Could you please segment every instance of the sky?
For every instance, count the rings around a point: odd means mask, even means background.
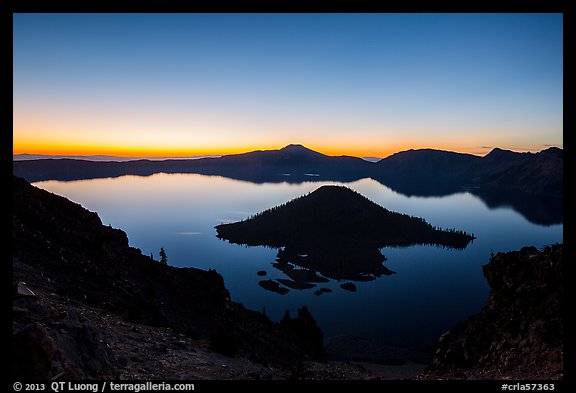
[[[235,153],[260,149],[276,149],[295,142],[326,154],[383,157],[406,149],[431,148],[483,155],[495,147],[519,151],[539,151],[550,146],[563,147],[563,63],[562,14],[14,14],[13,63],[13,153],[139,156],[185,156]]]

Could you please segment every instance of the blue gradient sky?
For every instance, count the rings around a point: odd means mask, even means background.
[[[301,143],[324,153],[382,157],[403,149],[430,147],[485,155],[493,146],[521,151],[538,151],[551,145],[563,147],[562,14],[14,14],[14,153],[152,155],[222,154],[263,148],[278,148],[289,143]]]

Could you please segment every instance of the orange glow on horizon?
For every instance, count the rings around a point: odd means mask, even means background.
[[[177,124],[168,124],[163,126],[147,125],[144,121],[133,124],[100,124],[97,119],[87,122],[74,117],[66,118],[67,122],[61,126],[58,119],[48,119],[40,124],[34,118],[15,116],[13,128],[13,154],[35,154],[63,156],[111,156],[135,158],[188,157],[197,156],[215,156],[244,153],[259,150],[276,150],[290,144],[301,144],[310,149],[331,156],[346,156],[384,158],[401,151],[426,148],[485,156],[495,147],[517,151],[539,151],[555,140],[526,136],[519,130],[494,129],[489,132],[481,128],[469,128],[467,133],[447,131],[437,127],[431,131],[416,125],[401,125],[363,130],[356,130],[334,126],[335,131],[329,131],[327,126],[318,127],[314,126],[292,129],[287,126],[270,126],[270,131],[265,132],[240,125],[236,127],[209,123],[188,128]],[[165,128],[171,131],[162,132]]]
[[[155,148],[141,147],[109,146],[70,146],[42,144],[34,144],[22,146],[14,146],[12,154],[32,154],[62,156],[111,156],[140,158],[145,157],[155,158],[170,157],[215,156],[244,153],[259,150],[279,150],[289,143],[277,145],[262,145],[256,146],[252,145],[238,146],[206,147]],[[331,156],[338,156],[373,157],[384,158],[398,152],[414,149],[423,149],[427,148],[479,155],[486,155],[492,148],[479,149],[468,149],[464,147],[454,146],[418,145],[400,144],[396,145],[367,147],[357,146],[321,145],[301,143],[306,147],[317,152]]]
[[[243,144],[233,141],[229,143],[213,144],[208,143],[197,146],[153,145],[149,143],[143,143],[128,146],[124,145],[114,145],[102,143],[58,143],[54,140],[20,140],[13,143],[13,154],[33,154],[63,156],[108,156],[146,158],[208,156],[215,156],[244,153],[259,150],[278,150],[291,143],[300,144],[317,152],[331,156],[339,156],[343,155],[359,157],[372,157],[385,158],[395,153],[412,149],[424,149],[428,148],[483,156],[490,152],[493,147],[487,146],[476,146],[472,143],[464,143],[460,140],[460,144],[445,140],[438,140],[433,143],[425,143],[410,141],[388,141],[388,143],[359,141],[329,141],[314,139],[308,141],[294,140],[273,141],[269,140],[262,143],[256,143],[252,141]],[[525,148],[503,146],[493,146],[520,152],[530,151],[535,152],[544,149],[536,144],[531,148],[528,143]]]
[[[32,142],[13,146],[13,154],[30,154],[53,155],[80,156],[94,156],[98,155],[105,156],[132,157],[136,158],[141,157],[183,157],[236,154],[257,150],[272,150],[282,147],[264,145],[256,147],[248,145],[244,146],[195,147],[166,147],[160,146],[156,147],[144,146],[120,146],[98,145],[93,144],[89,145],[72,145],[49,143],[45,143]]]
[[[143,157],[185,157],[198,156],[221,155],[234,154],[257,150],[268,150],[268,148],[233,148],[229,147],[217,148],[192,148],[188,149],[184,148],[175,149],[167,148],[152,149],[140,148],[112,147],[99,148],[91,147],[59,147],[55,148],[45,147],[37,148],[14,148],[13,154],[21,154],[25,153],[30,154],[53,155],[80,156],[94,156],[98,155],[105,156],[134,157],[134,158]],[[273,146],[271,149],[277,148]]]

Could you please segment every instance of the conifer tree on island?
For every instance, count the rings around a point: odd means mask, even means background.
[[[164,265],[167,265],[167,256],[165,251],[162,246],[160,249],[159,255],[160,257],[160,263]]]

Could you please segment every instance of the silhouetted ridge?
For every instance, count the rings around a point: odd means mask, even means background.
[[[481,158],[473,155],[430,149],[422,149],[410,150],[396,153],[377,162],[373,177],[392,188],[408,195],[443,195],[455,192],[459,186],[466,182],[466,174]]]
[[[296,151],[302,150],[311,151],[315,152],[312,150],[307,148],[301,144],[289,144],[279,150],[298,150]]]
[[[479,196],[490,206],[510,205],[531,221],[541,224],[550,224],[562,222],[563,174],[563,149],[552,147],[537,153],[521,153],[495,148],[484,157],[458,153],[428,149],[412,150],[397,153],[379,161],[375,164],[377,168],[371,176],[378,181],[399,192],[408,195],[440,196],[465,191],[471,192]]]
[[[557,147],[550,147],[546,149],[541,151],[540,154],[543,156],[550,157],[563,158],[563,150]]]
[[[347,156],[330,156],[319,153],[298,144],[292,144],[278,150],[264,150],[218,157],[195,159],[170,159],[157,161],[141,160],[118,162],[103,161],[99,162],[75,159],[48,159],[13,161],[13,173],[31,182],[47,180],[72,180],[133,175],[147,176],[157,173],[194,173],[220,176],[257,183],[272,182],[300,183],[306,181],[330,181],[349,182],[366,178],[372,178],[396,191],[406,195],[431,196],[441,196],[466,191],[479,196],[491,206],[505,205],[511,206],[531,221],[541,224],[562,223],[563,173],[563,149],[552,147],[537,153],[519,153],[496,148],[484,157],[447,151],[428,149],[410,150],[397,153],[377,162],[370,162],[359,158]]]
[[[296,154],[306,154],[318,156],[325,156],[325,155],[308,148],[300,144],[290,144],[278,150],[281,152],[291,153]]]
[[[487,159],[491,160],[504,159],[514,157],[520,154],[509,150],[498,148],[494,148],[484,157]]]
[[[563,192],[563,149],[550,148],[537,153],[521,153],[495,148],[470,172],[469,176],[474,182],[482,185],[480,193],[488,193],[496,191],[503,192],[511,192],[556,199],[548,203],[561,205]]]
[[[377,162],[381,165],[404,164],[412,165],[426,163],[433,163],[436,165],[454,166],[460,164],[469,164],[480,159],[480,157],[474,155],[433,149],[408,149],[410,150],[395,153]]]
[[[310,149],[300,144],[291,144],[277,150],[258,150],[250,152],[228,155],[219,158],[233,157],[238,158],[240,157],[245,158],[252,158],[256,157],[261,158],[266,158],[281,157],[288,158],[319,159],[331,157]]]
[[[371,164],[359,158],[343,156],[337,157],[322,154],[300,145],[289,145],[278,150],[255,151],[247,153],[230,155],[208,161],[197,160],[199,165],[210,164],[215,172],[214,174],[232,174],[239,177],[267,179],[274,181],[288,181],[309,179],[310,175],[326,180],[336,180],[342,177],[350,179],[360,179],[362,173],[366,173]]]

